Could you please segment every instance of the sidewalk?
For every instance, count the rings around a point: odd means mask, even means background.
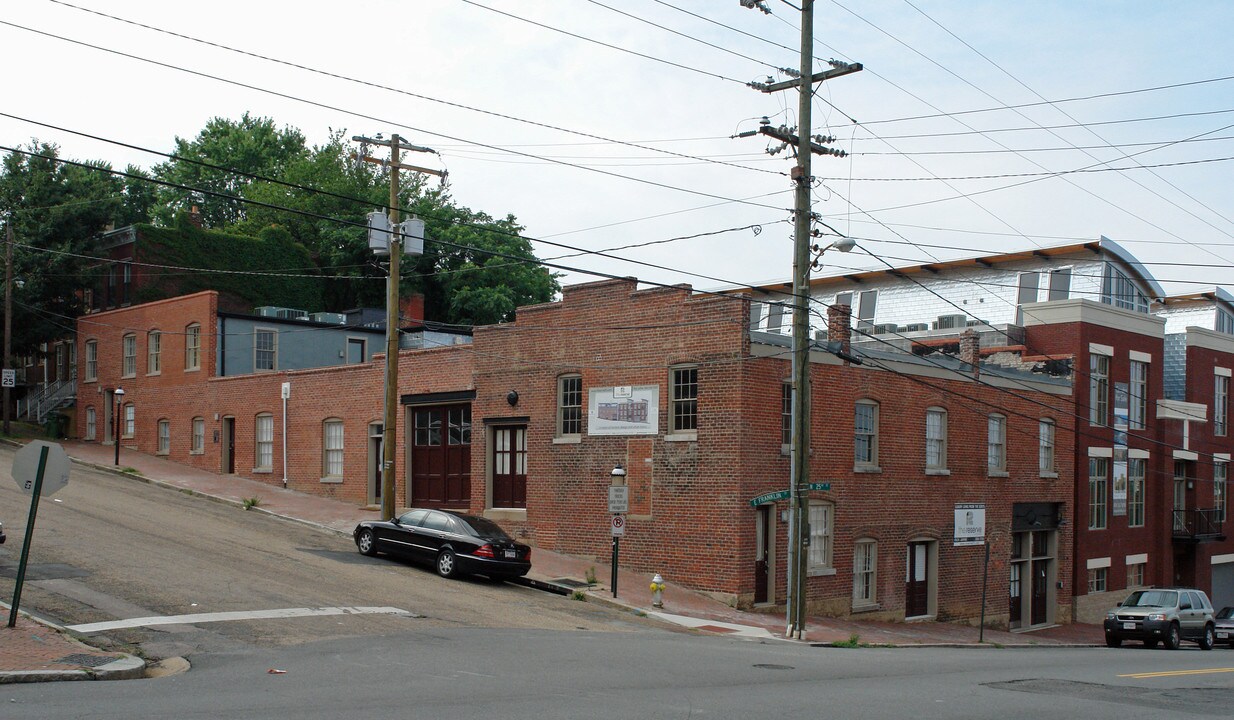
[[[608,586],[611,570],[605,563],[534,548],[531,584],[567,594],[579,589],[591,601],[612,604],[700,631],[756,639],[782,639],[785,625],[784,613],[741,612],[708,596],[676,586],[671,577],[666,580],[662,609],[653,608],[649,575],[619,570],[617,599]],[[131,468],[139,474],[126,473],[136,481],[144,481],[240,507],[246,498],[260,498],[260,504],[250,510],[325,529],[350,538],[357,521],[378,518],[379,511],[285,489],[253,480],[211,473],[122,448],[119,468]],[[94,656],[115,655],[86,649],[63,633],[24,617],[14,629],[0,626],[0,683],[19,681],[9,678],[17,671],[37,671],[49,674],[77,671],[83,677],[100,674]],[[807,623],[806,641],[812,644],[857,644],[905,646],[978,646],[979,628],[959,624],[930,622],[910,623],[874,622],[815,617]],[[991,647],[1074,646],[1105,645],[1100,626],[1072,624],[1025,633],[1014,633],[985,629],[984,644]],[[73,460],[107,471],[116,471],[113,447],[77,441],[60,442]],[[9,543],[21,543],[13,518],[9,521]],[[590,587],[584,580],[592,568],[599,583]],[[53,645],[59,650],[35,653]]]

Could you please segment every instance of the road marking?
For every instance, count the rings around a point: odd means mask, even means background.
[[[411,612],[396,607],[322,607],[320,608],[293,608],[247,611],[238,611],[143,617],[67,626],[67,629],[81,633],[89,633],[136,627],[235,621],[347,615],[361,615],[384,614],[413,616]]]
[[[1234,668],[1210,668],[1206,669],[1184,670],[1139,673],[1118,675],[1118,677],[1141,679],[1207,674],[1230,673],[1234,672]]]

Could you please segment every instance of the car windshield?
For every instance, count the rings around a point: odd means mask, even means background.
[[[1223,607],[1216,616],[1217,619],[1231,619],[1234,615],[1234,607]]]
[[[1123,604],[1124,607],[1169,607],[1177,605],[1177,592],[1171,591],[1147,590],[1145,591],[1137,591],[1131,594]]]
[[[511,539],[497,524],[487,518],[470,516],[461,519],[470,527],[474,535],[480,537],[503,540],[507,540]]]

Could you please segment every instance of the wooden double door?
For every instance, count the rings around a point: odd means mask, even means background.
[[[415,407],[412,412],[411,486],[407,503],[412,507],[466,509],[470,506],[471,484],[470,458],[472,433],[470,404]]]

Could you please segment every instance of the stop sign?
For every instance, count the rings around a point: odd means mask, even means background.
[[[49,496],[62,489],[68,484],[70,468],[70,460],[61,445],[40,440],[32,441],[16,453],[12,466],[12,476],[20,489],[29,494],[33,492],[43,448],[48,449],[40,495]]]

